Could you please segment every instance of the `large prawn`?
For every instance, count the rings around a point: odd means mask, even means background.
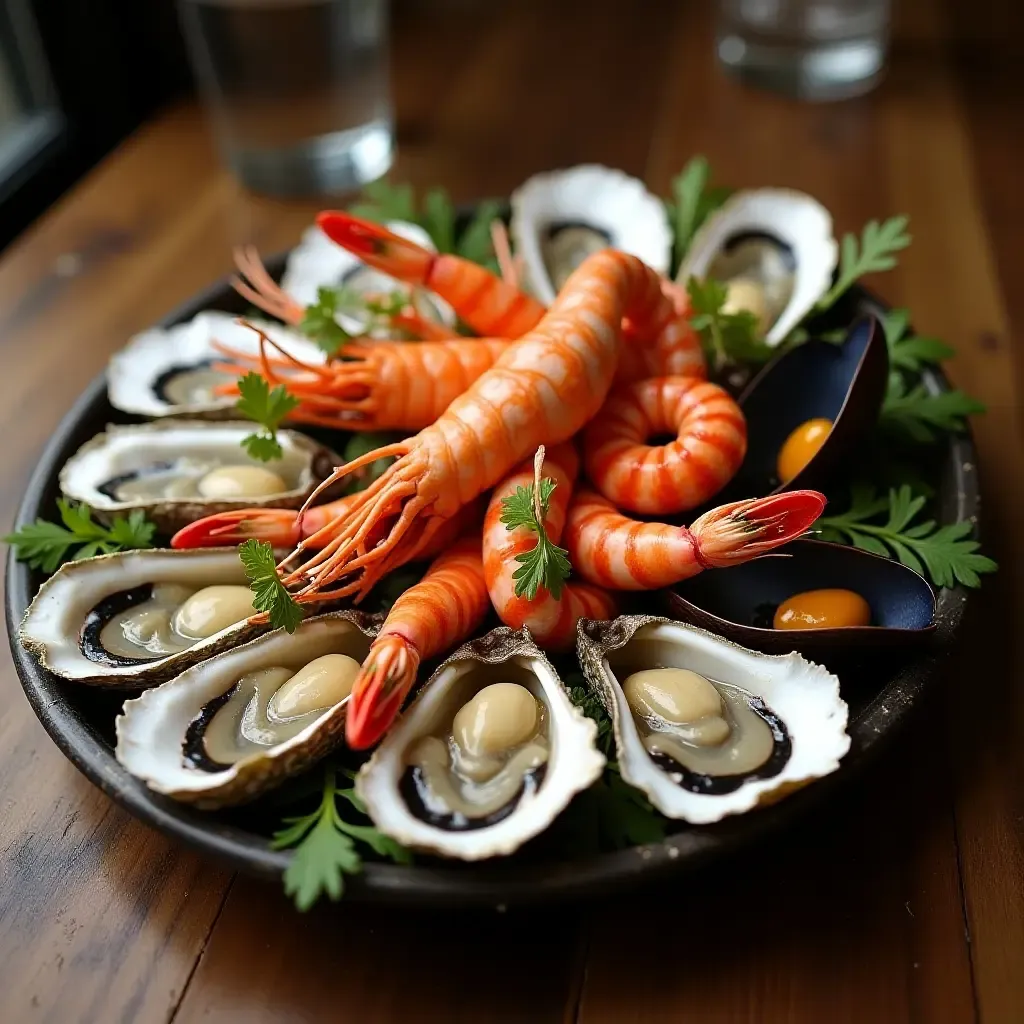
[[[613,619],[617,613],[615,600],[606,590],[583,582],[571,581],[565,583],[558,598],[542,585],[532,599],[517,595],[513,574],[518,567],[516,556],[532,548],[538,541],[536,535],[522,525],[509,530],[501,520],[503,501],[521,487],[536,486],[540,468],[532,459],[521,465],[495,487],[485,515],[483,535],[483,560],[485,577],[491,602],[504,624],[516,629],[526,626],[537,643],[546,649],[566,649],[575,643],[576,624],[580,618]],[[566,442],[539,456],[544,465],[544,475],[555,483],[543,524],[547,537],[556,545],[561,538],[573,487],[579,468],[579,458],[571,442]]]
[[[339,520],[326,526],[331,538],[321,551],[284,577],[285,585],[300,586],[299,594],[315,595],[345,576],[357,574],[357,589],[364,595],[375,581],[407,557],[408,532],[415,522],[423,522],[423,536],[430,537],[457,509],[502,479],[514,465],[542,444],[555,444],[571,437],[599,410],[610,388],[621,348],[621,326],[624,316],[653,338],[690,332],[691,327],[661,290],[661,278],[638,259],[615,250],[603,250],[588,257],[569,279],[539,326],[515,343],[465,393],[456,398],[436,422],[405,441],[373,451],[335,470],[320,490],[378,457],[398,457],[355,501]]]
[[[489,603],[480,552],[480,534],[474,534],[459,541],[434,561],[422,579],[397,598],[370,649],[353,686],[346,722],[346,738],[350,748],[359,749],[371,746],[384,734],[396,716],[415,681],[421,661],[450,649],[471,635],[481,623],[489,608]]]

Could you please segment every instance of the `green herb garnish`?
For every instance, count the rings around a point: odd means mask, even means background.
[[[707,159],[702,154],[692,158],[671,183],[673,198],[665,203],[673,237],[674,265],[678,266],[685,257],[696,232],[711,213],[718,209],[731,195],[732,189],[718,187],[708,188],[710,172]]]
[[[347,341],[351,340],[351,335],[336,321],[339,310],[358,303],[358,298],[353,296],[346,288],[319,287],[317,291],[317,302],[305,308],[303,319],[298,326],[299,331],[309,338],[330,357],[336,356]]]
[[[535,459],[535,481],[533,485],[517,487],[516,492],[503,499],[500,520],[509,531],[522,526],[537,534],[538,540],[533,548],[515,557],[522,564],[513,574],[516,596],[526,596],[527,600],[533,600],[540,586],[545,587],[556,600],[560,597],[564,582],[570,575],[571,567],[566,550],[554,544],[548,536],[544,524],[551,496],[557,484],[549,478],[541,478],[540,473],[544,456],[544,447],[540,446]]]
[[[339,788],[336,783],[335,769],[329,767],[325,771],[322,796],[319,807],[307,815],[284,818],[286,827],[274,834],[270,845],[275,849],[294,848],[294,854],[284,874],[285,890],[300,911],[307,911],[322,894],[335,901],[342,897],[344,889],[344,876],[358,874],[362,869],[362,859],[356,847],[356,842],[363,843],[379,855],[403,864],[411,863],[411,856],[405,848],[370,825],[353,824],[342,817],[337,798],[345,800],[358,814],[365,817],[365,808],[353,788]]]
[[[52,574],[64,560],[77,560],[123,550],[152,548],[156,524],[147,520],[141,509],[132,510],[127,517],[118,516],[113,518],[108,528],[93,521],[88,506],[58,498],[57,505],[63,526],[41,519],[23,526],[15,532],[4,537],[3,542],[15,548],[16,557],[36,569]]]
[[[774,351],[759,338],[757,317],[751,312],[724,313],[723,309],[728,297],[727,286],[711,278],[702,281],[692,276],[686,283],[692,313],[689,319],[692,326],[699,332],[708,362],[716,372],[733,363],[763,363],[771,357]]]
[[[887,557],[894,556],[906,566],[931,578],[935,585],[949,587],[958,582],[968,587],[980,587],[979,574],[995,571],[997,567],[993,560],[977,553],[978,542],[969,537],[973,529],[971,522],[962,522],[939,526],[931,519],[913,523],[927,503],[924,496],[914,494],[908,485],[891,489],[887,496],[879,496],[873,485],[860,485],[852,488],[850,508],[842,514],[823,517],[816,524],[822,539],[850,543],[863,550]],[[871,522],[886,516],[885,522]]]
[[[917,373],[926,365],[935,365],[955,354],[954,349],[937,338],[913,335],[908,336],[910,314],[908,309],[900,308],[889,311],[882,319],[883,330],[888,349],[889,361],[892,368]]]
[[[860,240],[852,232],[844,235],[841,245],[838,277],[830,290],[820,299],[815,308],[815,312],[821,312],[833,306],[840,296],[846,292],[853,283],[866,274],[889,270],[896,266],[895,253],[908,247],[912,237],[905,231],[910,218],[901,214],[880,223],[874,219],[865,225]]]
[[[895,372],[890,374],[887,391],[879,422],[881,429],[902,433],[912,441],[920,443],[933,443],[940,433],[962,433],[966,428],[966,417],[987,411],[985,404],[958,390],[930,392],[924,383],[919,383],[908,389],[901,373]]]
[[[286,416],[301,403],[297,397],[288,394],[283,384],[271,390],[266,380],[253,370],[238,380],[239,399],[235,407],[241,414],[261,425],[263,430],[244,438],[241,444],[252,458],[269,462],[282,457],[283,451],[275,433]]]
[[[254,595],[253,606],[257,611],[269,614],[270,624],[275,628],[283,628],[289,633],[293,633],[303,618],[302,609],[285,587],[278,574],[273,549],[270,543],[251,538],[239,546],[239,557]]]

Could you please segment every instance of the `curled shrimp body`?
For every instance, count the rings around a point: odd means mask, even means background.
[[[575,571],[594,584],[612,589],[645,590],[667,587],[709,568],[721,568],[747,561],[791,541],[805,532],[825,508],[825,497],[816,491],[794,491],[722,505],[702,515],[689,527],[635,521],[621,514],[609,500],[588,489],[580,489],[572,496],[563,540]]]
[[[406,544],[405,535],[414,522],[424,522],[423,531],[430,536],[440,522],[504,477],[512,467],[542,444],[555,444],[571,437],[598,411],[608,393],[618,360],[622,317],[644,326],[650,336],[690,329],[661,290],[659,276],[635,257],[605,249],[588,257],[569,279],[558,298],[537,328],[509,346],[502,356],[430,426],[405,441],[370,452],[338,469],[321,485],[321,489],[375,459],[390,455],[399,456],[329,530],[333,539],[321,551],[284,578],[286,585],[301,585],[300,594],[313,594],[345,575],[356,574],[361,595],[395,565]],[[370,533],[383,538],[370,548]]]
[[[519,487],[533,485],[535,473],[532,459],[517,468],[494,488],[485,516],[483,536],[483,557],[485,577],[492,605],[504,623],[516,630],[526,625],[537,644],[547,649],[567,649],[575,643],[576,623],[580,618],[603,619],[613,618],[617,613],[615,601],[605,590],[582,582],[570,581],[563,586],[560,596],[556,598],[542,586],[532,600],[515,594],[513,574],[519,567],[515,557],[537,544],[536,534],[521,525],[510,530],[501,522],[502,502]],[[574,481],[578,472],[579,459],[571,443],[566,442],[547,452],[543,474],[555,483],[544,522],[547,535],[556,545],[561,538]]]
[[[746,450],[746,426],[743,414],[733,397],[717,385],[691,377],[653,378],[615,389],[583,435],[587,474],[597,489],[620,508],[655,515],[679,512],[705,503],[729,481],[742,463]],[[647,445],[649,437],[673,432],[677,437],[664,445]]]
[[[475,534],[457,542],[433,562],[422,579],[397,598],[370,649],[353,686],[346,723],[346,738],[350,748],[363,749],[377,742],[390,726],[415,681],[421,661],[448,650],[467,638],[478,628],[489,608],[481,557],[479,535]]]

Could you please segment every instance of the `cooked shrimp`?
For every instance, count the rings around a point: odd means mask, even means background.
[[[791,491],[763,498],[738,501],[715,508],[699,517],[690,527],[635,521],[621,514],[609,500],[586,488],[577,490],[569,507],[566,528],[563,538],[575,571],[592,583],[611,589],[644,590],[667,587],[709,568],[723,568],[753,559],[802,535],[818,517],[825,507],[825,496],[815,491]]]
[[[597,619],[613,618],[617,613],[614,599],[603,589],[581,582],[567,581],[557,599],[544,587],[539,588],[533,599],[516,595],[513,574],[519,567],[515,557],[537,544],[537,535],[522,525],[511,530],[501,521],[502,501],[522,486],[536,485],[537,473],[532,459],[521,465],[495,487],[484,520],[483,543],[484,572],[491,603],[504,623],[515,629],[526,626],[537,643],[546,649],[567,649],[575,642],[576,623],[582,617]],[[561,538],[566,514],[579,465],[579,459],[570,441],[552,448],[544,462],[543,475],[555,483],[543,525],[550,540],[556,545]]]
[[[571,437],[598,411],[611,385],[619,355],[622,317],[644,327],[651,337],[689,329],[660,289],[660,277],[637,258],[610,249],[591,255],[572,275],[540,325],[509,347],[497,361],[431,425],[409,439],[369,453],[335,470],[320,489],[379,457],[399,456],[336,522],[326,527],[332,538],[322,550],[284,578],[287,585],[303,585],[298,594],[314,594],[346,574],[359,574],[359,592],[364,595],[378,578],[390,571],[404,552],[407,532],[414,522],[425,520],[424,533],[430,537],[441,521],[500,480],[517,463],[541,444],[555,444]],[[370,548],[370,533],[382,535],[380,543]]]
[[[508,342],[483,339],[464,339],[413,344],[383,340],[367,340],[345,345],[342,358],[325,365],[302,362],[293,356],[268,358],[266,346],[280,348],[254,325],[261,336],[261,354],[252,355],[216,346],[233,360],[216,364],[215,368],[237,377],[255,368],[272,385],[282,384],[301,403],[289,413],[289,421],[346,430],[420,430],[434,422],[455,398],[462,393],[508,348]],[[221,386],[218,391],[226,394],[237,393],[237,381]]]
[[[584,433],[585,465],[592,484],[620,508],[647,514],[663,515],[693,508],[706,502],[734,476],[746,453],[746,424],[741,410],[733,398],[717,385],[691,377],[662,377],[616,388]],[[663,445],[646,444],[649,437],[673,432],[675,439]]]
[[[421,581],[402,593],[394,603],[354,682],[346,723],[346,739],[352,749],[364,749],[378,741],[391,724],[415,681],[421,660],[440,654],[469,637],[481,623],[489,607],[481,557],[479,535],[475,534],[458,542],[434,561]]]

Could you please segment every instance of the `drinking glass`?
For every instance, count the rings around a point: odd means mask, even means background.
[[[349,192],[386,173],[393,157],[393,127],[388,75],[388,0],[179,0],[179,10],[194,69],[225,159],[245,185],[257,191],[286,196],[330,194]]]
[[[837,100],[868,92],[878,81],[884,68],[888,39],[890,0],[719,0],[717,51],[721,64],[740,78],[752,84],[812,100]]]

